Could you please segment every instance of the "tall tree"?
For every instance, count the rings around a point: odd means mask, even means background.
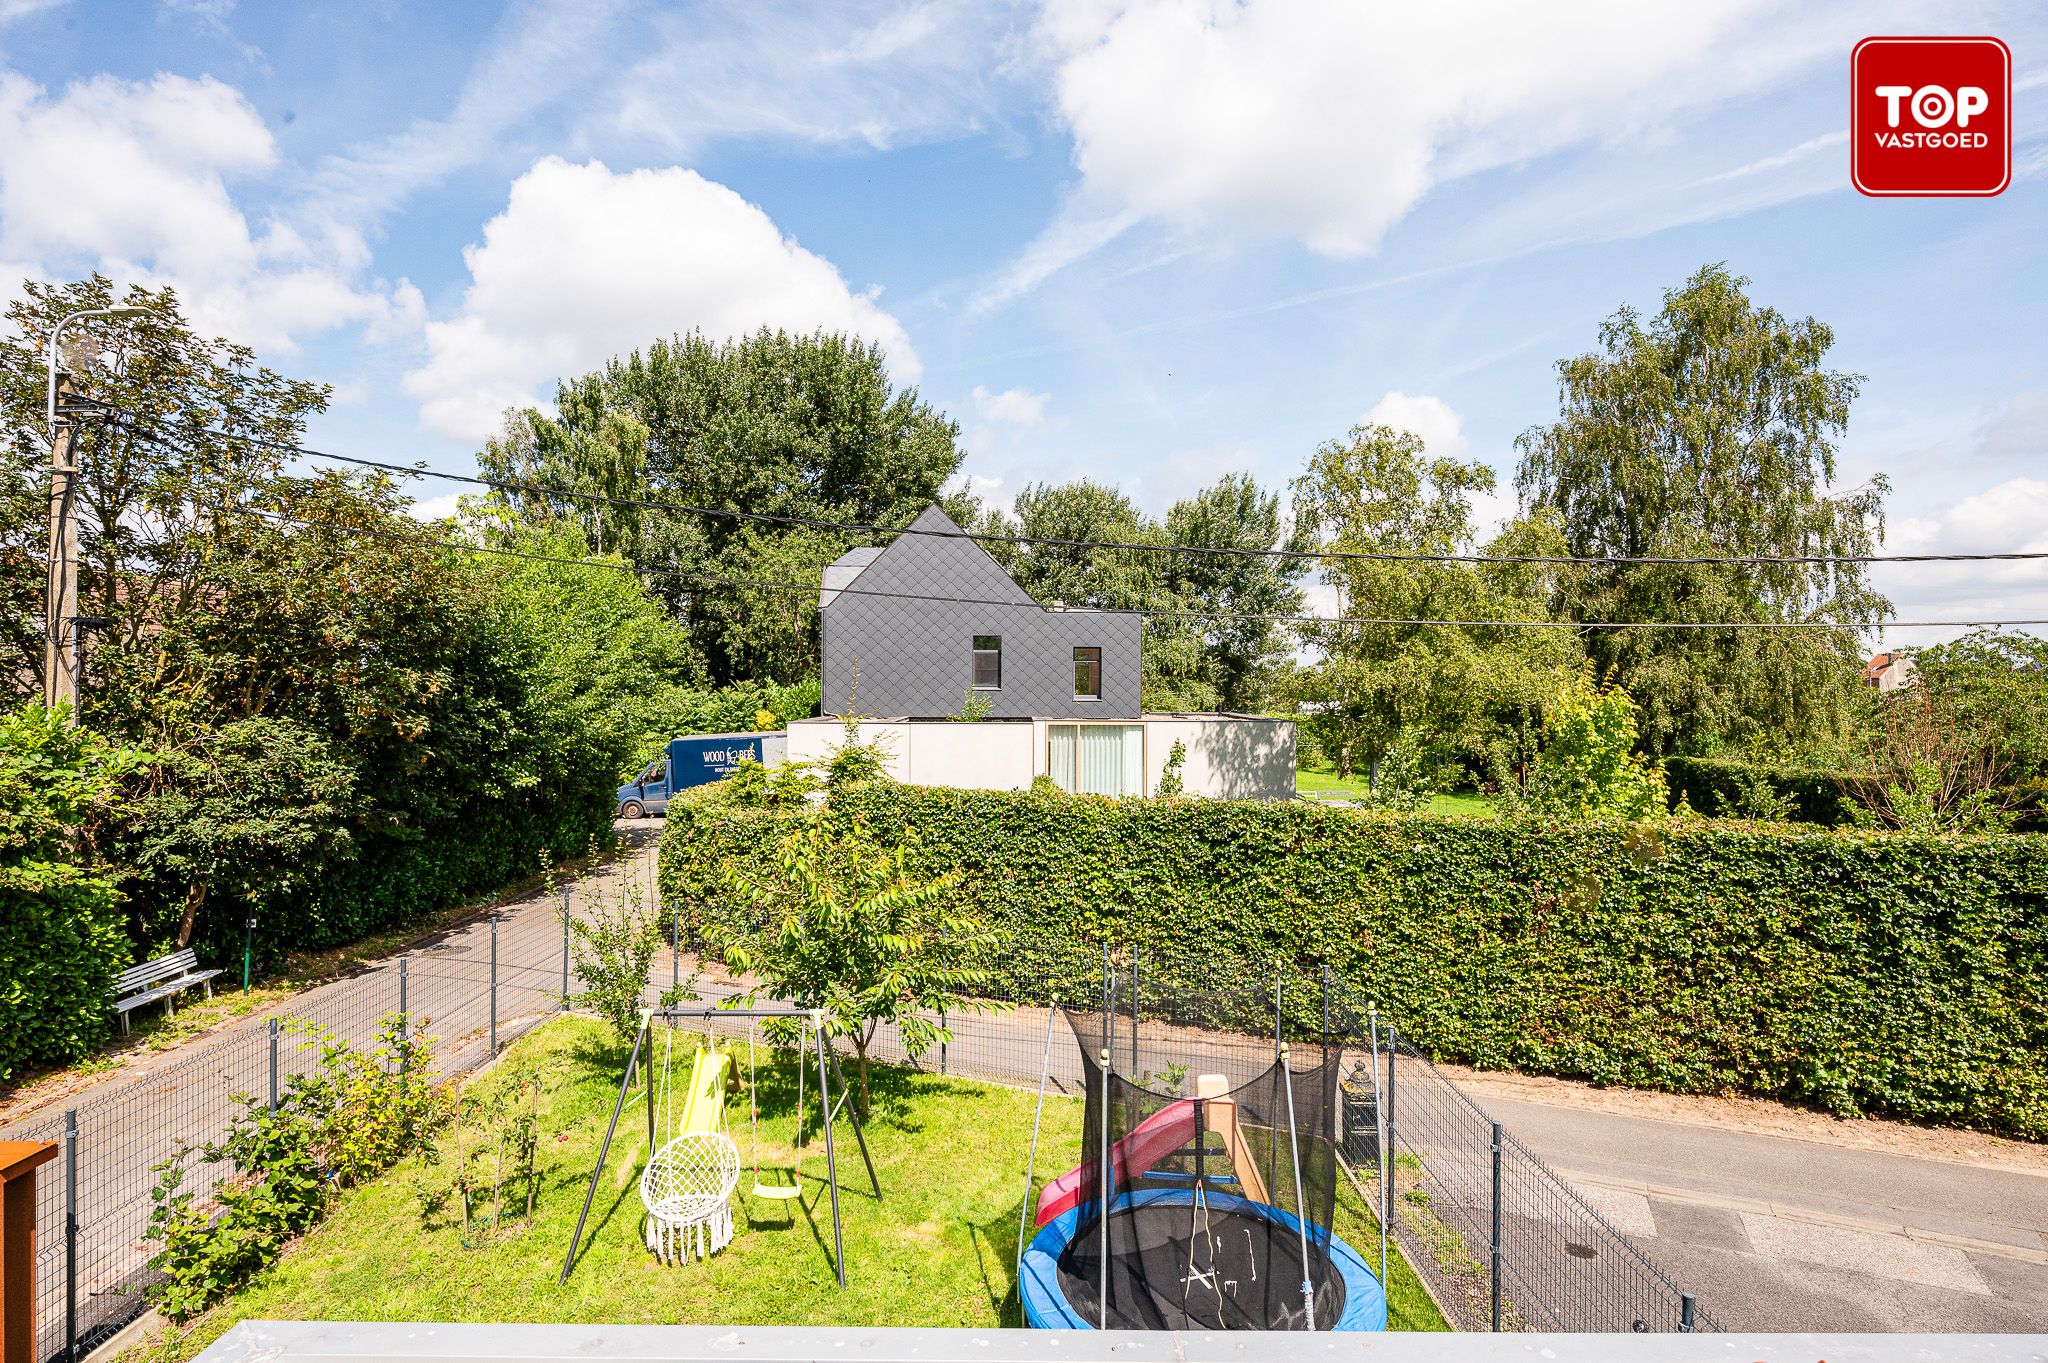
[[[1293,484],[1295,525],[1307,544],[1328,552],[1322,575],[1338,591],[1341,618],[1395,623],[1320,623],[1304,628],[1302,641],[1320,654],[1318,663],[1295,674],[1296,699],[1344,774],[1356,765],[1370,770],[1407,737],[1441,760],[1459,760],[1481,770],[1508,762],[1555,669],[1579,658],[1569,630],[1423,622],[1543,620],[1542,604],[1515,575],[1485,572],[1463,563],[1338,557],[1345,554],[1446,555],[1470,553],[1475,539],[1470,499],[1493,488],[1493,471],[1482,463],[1428,457],[1419,436],[1383,426],[1363,425],[1320,448]],[[1540,540],[1541,524],[1513,529],[1517,545]]]
[[[485,446],[479,461],[490,476],[568,490],[676,503],[699,510],[598,511],[584,498],[513,493],[507,498],[528,520],[570,520],[584,527],[588,543],[620,548],[690,625],[713,682],[798,679],[817,669],[816,581],[826,563],[872,537],[717,514],[743,512],[816,520],[900,526],[935,499],[961,462],[957,426],[923,402],[914,388],[893,388],[879,347],[837,334],[796,335],[765,330],[730,342],[714,342],[697,333],[664,340],[559,386],[556,418],[513,412],[506,436]],[[747,581],[789,584],[800,590],[743,586]]]
[[[106,277],[62,285],[27,281],[6,312],[8,328],[0,338],[0,453],[11,474],[0,497],[0,637],[12,658],[0,675],[40,687],[43,662],[43,591],[50,447],[44,420],[46,341],[59,317],[118,304],[140,310],[140,316],[89,319],[65,329],[69,363],[77,391],[103,413],[83,419],[76,435],[80,614],[112,619],[114,643],[132,644],[171,616],[198,606],[200,582],[223,521],[251,485],[276,474],[302,435],[306,417],[325,408],[327,386],[285,379],[262,365],[249,347],[197,335],[186,325],[174,292],[133,287],[120,294]]]
[[[1190,607],[1231,613],[1193,621],[1221,709],[1251,712],[1266,703],[1273,674],[1288,652],[1290,630],[1274,621],[1252,617],[1298,615],[1306,597],[1298,584],[1308,567],[1301,559],[1253,556],[1284,546],[1279,496],[1263,491],[1248,474],[1227,474],[1214,485],[1172,506],[1165,520],[1165,538],[1173,544],[1244,552],[1212,554],[1160,554],[1168,592]],[[1285,547],[1300,547],[1298,535]]]
[[[1813,318],[1795,321],[1749,300],[1745,280],[1711,264],[1665,295],[1662,311],[1646,322],[1625,306],[1601,325],[1601,351],[1560,362],[1560,417],[1521,436],[1518,487],[1524,507],[1554,514],[1569,553],[1585,556],[1853,556],[1871,553],[1882,539],[1885,478],[1837,490],[1836,445],[1862,380],[1824,366],[1833,331]],[[1863,564],[1835,562],[1590,566],[1563,580],[1556,607],[1583,621],[1725,621],[1812,622],[1811,630],[1592,630],[1587,647],[1603,672],[1617,673],[1643,708],[1641,741],[1654,753],[1711,751],[1728,746],[1815,749],[1839,739],[1855,694],[1859,634],[1890,614],[1890,602],[1870,586]]]

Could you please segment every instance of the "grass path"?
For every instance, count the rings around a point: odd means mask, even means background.
[[[671,1267],[658,1264],[643,1247],[637,1179],[647,1153],[644,1108],[629,1106],[592,1214],[588,1243],[565,1287],[555,1282],[615,1093],[622,1055],[603,1024],[573,1016],[538,1030],[512,1048],[497,1075],[528,1067],[542,1077],[539,1211],[533,1227],[466,1250],[441,1167],[411,1161],[346,1196],[334,1214],[257,1281],[183,1332],[171,1332],[146,1347],[154,1358],[186,1359],[242,1319],[772,1324],[990,1327],[1020,1323],[1013,1272],[1021,1189],[1035,1099],[1034,1091],[883,1067],[874,1076],[874,1112],[867,1129],[884,1195],[877,1203],[844,1124],[838,1138],[849,1286],[836,1288],[830,1256],[831,1224],[813,1103],[801,1202],[768,1202],[747,1197],[752,1171],[742,1168],[734,1243],[707,1262]],[[765,1049],[759,1083],[761,1160],[772,1181],[785,1177],[794,1160],[794,1075],[786,1060],[769,1065]],[[1041,1178],[1056,1175],[1080,1159],[1080,1102],[1049,1096],[1037,1164]],[[1394,1328],[1446,1329],[1406,1265],[1396,1265],[1391,1310]],[[1362,1249],[1378,1239],[1356,1199],[1339,1213],[1338,1230]],[[743,1162],[751,1155],[744,1104],[736,1099],[729,1108]]]

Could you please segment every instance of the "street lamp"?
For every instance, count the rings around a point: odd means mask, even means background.
[[[46,429],[54,447],[57,431],[57,407],[60,339],[64,328],[72,322],[94,317],[133,317],[147,315],[147,309],[133,306],[110,306],[110,307],[86,309],[67,314],[59,318],[52,328],[46,348]]]
[[[61,336],[67,324],[89,318],[146,316],[147,309],[131,306],[112,306],[79,310],[58,318],[50,332],[46,356],[46,429],[51,447],[50,549],[46,602],[45,692],[46,702],[73,701],[72,722],[76,724],[76,641],[72,634],[76,608],[76,538],[72,507],[77,469],[74,440],[69,431],[59,431],[58,414]]]

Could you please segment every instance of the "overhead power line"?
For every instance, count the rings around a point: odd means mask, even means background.
[[[552,497],[645,510],[659,510],[694,516],[801,527],[872,536],[918,536],[1026,546],[1271,559],[1314,563],[1334,561],[1445,563],[1541,566],[1816,566],[1862,564],[1990,562],[2048,560],[2048,551],[1841,555],[1700,555],[1688,556],[1455,554],[1400,551],[1304,550],[1073,539],[984,531],[923,529],[703,506],[655,499],[628,497],[448,472],[349,455],[251,435],[206,430],[198,434],[311,458],[335,461],[409,477],[422,477],[486,488],[497,492]],[[162,438],[129,421],[113,423],[145,439]]]
[[[1621,630],[1628,629],[1708,630],[1712,629],[1839,630],[1859,627],[1830,621],[1702,621],[1668,622],[1420,618],[1293,615],[1215,610],[1158,609],[1104,610],[1069,608],[1073,614],[1128,614],[1150,619],[1239,620],[1292,625],[1328,625]],[[470,544],[457,540],[379,530],[251,508],[270,521],[338,531],[342,534],[411,543],[455,551],[623,572],[638,577],[638,571],[631,564],[600,559],[580,559]],[[821,594],[821,586],[675,570],[676,575],[694,582],[726,587],[814,596]],[[1010,607],[1027,604],[1011,600],[873,590],[850,586],[831,589],[832,594],[904,601]],[[2048,619],[2031,620],[1954,620],[1886,622],[1884,628],[1964,628],[2048,625]]]

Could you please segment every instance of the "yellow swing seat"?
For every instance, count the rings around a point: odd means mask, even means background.
[[[759,1108],[756,1088],[756,1070],[754,1044],[754,1025],[750,1019],[748,1042],[748,1099],[750,1118],[753,1173],[752,1196],[766,1200],[779,1201],[798,1199],[802,1196],[801,1153],[801,1133],[803,1117],[802,1081],[803,1065],[803,1046],[800,1038],[798,1059],[799,1089],[797,1120],[799,1129],[797,1163],[791,1172],[791,1181],[785,1184],[764,1181],[759,1154]]]

